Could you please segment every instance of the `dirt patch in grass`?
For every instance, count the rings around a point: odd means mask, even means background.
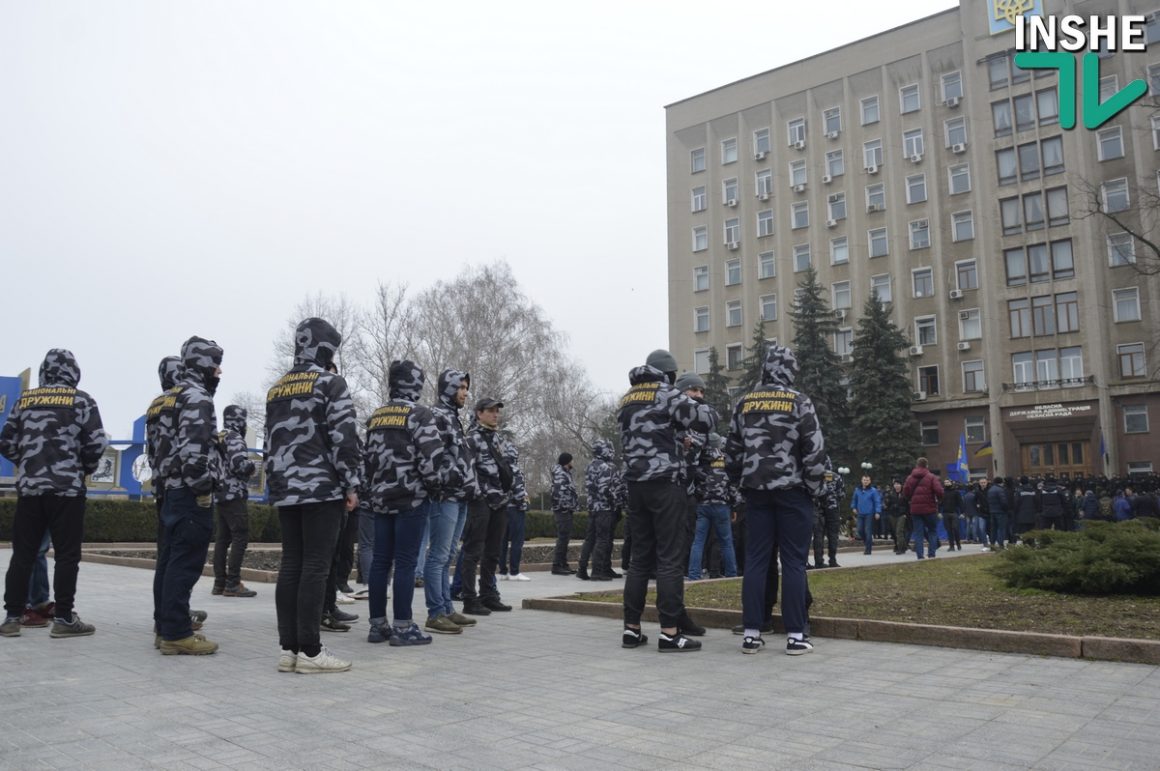
[[[1009,589],[986,569],[996,559],[990,555],[975,556],[859,568],[809,572],[808,579],[814,599],[811,615],[1083,636],[1090,635],[1160,640],[1160,598],[1129,596],[1096,597],[1060,594],[1045,591]],[[686,606],[740,610],[740,579],[722,581],[685,583]],[[620,603],[621,592],[585,594],[584,599]],[[650,591],[649,604],[656,600]]]
[[[243,567],[257,570],[270,571],[278,571],[280,566],[281,550],[266,550],[248,549],[243,558]],[[156,550],[130,550],[88,549],[87,553],[152,560],[156,560]],[[212,543],[207,556],[207,564],[212,565],[214,549]]]

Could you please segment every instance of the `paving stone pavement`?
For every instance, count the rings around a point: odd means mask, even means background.
[[[572,578],[538,574],[528,583],[504,582],[500,589],[517,610],[487,617],[460,636],[437,636],[431,646],[402,649],[366,643],[366,604],[348,606],[363,615],[351,634],[323,634],[332,650],[355,661],[349,673],[312,677],[278,673],[273,585],[254,584],[258,598],[213,598],[205,578],[194,588],[195,605],[211,614],[204,632],[222,648],[210,657],[162,657],[151,647],[151,571],[86,563],[81,566],[77,611],[99,629],[92,638],[52,640],[42,628],[0,642],[0,768],[339,769],[373,768],[502,769],[655,769],[679,766],[713,769],[1107,769],[1160,768],[1160,667],[820,638],[810,656],[786,657],[777,638],[759,655],[742,656],[737,636],[711,629],[699,653],[663,656],[654,649],[621,650],[618,624],[596,618],[518,609],[523,597],[557,596],[590,586]],[[423,618],[421,591],[416,595],[415,616]],[[0,550],[0,565],[7,565],[10,552]]]

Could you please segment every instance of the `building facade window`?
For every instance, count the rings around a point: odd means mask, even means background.
[[[981,316],[980,308],[959,311],[959,329],[960,339],[965,341],[981,339],[982,335]]]
[[[953,71],[942,75],[940,79],[941,83],[942,98],[944,102],[953,99],[961,99],[963,96],[963,89],[961,75],[960,71]]]
[[[774,251],[761,252],[758,256],[758,280],[774,278],[776,275],[776,265]]]
[[[869,140],[863,144],[864,156],[864,165],[866,169],[879,169],[883,164],[883,152],[881,139]]]
[[[755,192],[758,197],[763,199],[767,198],[773,194],[773,174],[771,170],[767,169],[759,170],[755,175]]]
[[[705,186],[693,187],[691,193],[691,211],[695,213],[703,211],[707,208],[707,195]]]
[[[1124,433],[1149,433],[1149,422],[1147,409],[1147,405],[1125,405],[1123,408],[1124,424]]]
[[[791,225],[792,229],[808,228],[809,224],[809,204],[805,201],[795,202],[791,204]]]
[[[757,237],[763,237],[773,236],[774,232],[774,216],[771,208],[758,212],[757,217]]]
[[[965,117],[958,117],[944,121],[944,130],[945,134],[944,138],[946,147],[953,148],[957,145],[965,146],[967,143],[967,130]]]
[[[743,348],[741,344],[731,344],[726,346],[726,370],[740,370],[743,366]]]
[[[844,157],[843,152],[841,149],[827,152],[825,157],[826,165],[826,174],[832,178],[835,178],[844,175]]]
[[[1127,210],[1130,206],[1130,200],[1127,178],[1121,178],[1104,182],[1101,188],[1103,210],[1107,212],[1118,212]]]
[[[1126,322],[1139,321],[1141,318],[1139,296],[1139,290],[1135,287],[1112,290],[1114,310],[1114,322]]]
[[[694,292],[707,291],[710,287],[710,276],[708,266],[698,266],[694,268]]]
[[[733,163],[738,160],[738,150],[736,138],[729,138],[721,141],[721,160],[723,165]]]
[[[908,204],[913,204],[927,201],[926,181],[924,172],[906,177],[906,195]]]
[[[1126,378],[1143,377],[1147,375],[1144,344],[1141,342],[1128,344],[1116,345],[1121,377]]]
[[[903,152],[905,157],[909,159],[920,159],[924,154],[924,141],[923,132],[921,128],[904,131],[902,136],[903,142]]]
[[[861,125],[868,125],[878,123],[880,119],[879,102],[878,95],[863,98],[860,100],[861,114]]]
[[[709,321],[709,308],[705,306],[694,308],[694,332],[700,333],[709,331],[710,326]]]
[[[984,374],[984,365],[982,359],[962,362],[963,382],[963,389],[964,393],[978,393],[986,390],[986,386]]]
[[[726,327],[737,327],[743,324],[742,304],[740,300],[731,300],[726,303]]]
[[[969,192],[971,188],[969,164],[960,164],[949,167],[948,172],[948,190],[949,194],[954,195]]]
[[[933,269],[928,267],[912,270],[913,297],[917,298],[933,297],[934,293]]]
[[[694,371],[700,374],[707,374],[710,370],[710,353],[709,349],[699,349],[694,352]]]
[[[840,133],[842,127],[841,122],[841,111],[839,107],[833,107],[823,111],[823,130],[828,135]]]
[[[764,295],[759,298],[760,302],[760,317],[762,321],[777,321],[777,302],[776,295],[771,294],[769,295]]]
[[[698,226],[693,228],[692,233],[692,248],[694,252],[702,251],[708,248],[708,229],[704,226]]]
[[[725,274],[726,278],[725,283],[726,286],[734,286],[742,283],[742,271],[740,259],[732,259],[725,262]]]
[[[973,213],[970,211],[958,212],[952,214],[952,237],[955,242],[970,240],[974,239],[973,218]]]
[[[705,171],[706,163],[705,148],[699,148],[693,149],[690,154],[691,168],[691,173],[696,173]]]
[[[1097,141],[1097,157],[1100,162],[1124,157],[1124,146],[1121,126],[1117,126],[1098,131],[1096,135]]]
[[[807,175],[806,162],[803,160],[797,160],[789,162],[789,173],[791,186],[803,185],[807,183]]]
[[[739,199],[739,186],[737,178],[730,178],[722,181],[722,185],[723,201],[726,205],[731,206],[736,205]]]
[[[740,230],[740,218],[728,218],[724,224],[724,242],[727,244],[735,244],[740,242],[741,231]]]
[[[879,274],[871,277],[871,292],[877,295],[879,301],[883,303],[888,303],[892,302],[892,286],[890,274]]]
[[[978,275],[976,261],[972,260],[964,260],[956,262],[956,274],[957,288],[960,290],[971,290],[978,289]]]
[[[806,141],[806,136],[807,124],[805,118],[796,118],[787,122],[788,145],[792,146]]]
[[[832,307],[836,310],[850,309],[852,305],[851,282],[847,281],[836,282],[832,284]]]
[[[866,199],[868,211],[882,211],[886,209],[885,188],[884,183],[877,183],[866,187]]]
[[[910,84],[899,89],[900,111],[903,114],[918,111],[921,107],[920,93],[918,84]]]
[[[811,256],[809,244],[801,244],[793,246],[793,256],[794,272],[802,272],[809,269],[811,262]]]
[[[924,421],[920,423],[921,437],[921,441],[924,446],[937,446],[940,444],[939,437],[939,425],[937,421]]]
[[[834,238],[830,240],[830,256],[832,265],[838,265],[848,263],[849,259],[849,254],[848,241],[847,237],[843,236]]]
[[[753,144],[755,157],[764,154],[768,154],[771,150],[770,131],[768,127],[753,131]]]
[[[937,324],[935,315],[916,317],[914,321],[915,336],[916,344],[920,346],[937,345]]]
[[[1134,240],[1129,232],[1108,234],[1107,239],[1109,262],[1110,267],[1117,267],[1134,264],[1136,260],[1134,249]]]
[[[969,416],[964,419],[964,424],[965,442],[972,444],[979,444],[986,441],[985,418],[981,416]]]
[[[887,228],[876,228],[868,231],[868,240],[869,256],[872,258],[886,256],[888,253],[888,237]]]
[[[834,336],[835,352],[840,356],[847,356],[852,355],[853,349],[853,330],[850,328],[841,328],[835,331]]]
[[[912,250],[926,248],[930,247],[930,237],[928,223],[927,219],[922,219],[909,222],[910,247]]]
[[[938,365],[925,366],[919,367],[917,371],[918,379],[918,390],[925,393],[928,397],[940,394],[940,387]]]
[[[844,193],[834,193],[829,196],[827,201],[828,211],[828,219],[838,221],[846,219],[846,201]]]

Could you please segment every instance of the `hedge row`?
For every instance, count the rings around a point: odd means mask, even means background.
[[[156,539],[157,519],[153,500],[137,501],[93,497],[89,499],[86,506],[85,541],[96,543],[123,542],[152,542]],[[279,520],[273,507],[253,503],[249,506],[251,542],[279,543],[281,539]],[[556,529],[552,513],[545,511],[529,511],[526,520],[526,538],[556,537]],[[16,500],[12,498],[0,498],[0,541],[10,541]],[[578,511],[574,517],[572,538],[583,538],[587,525],[587,513]],[[617,538],[623,535],[623,522],[617,529]]]

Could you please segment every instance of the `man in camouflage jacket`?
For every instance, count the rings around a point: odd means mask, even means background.
[[[510,611],[511,607],[501,602],[495,576],[507,522],[506,509],[515,489],[515,476],[505,449],[507,441],[498,431],[499,418],[503,403],[495,399],[485,397],[475,402],[475,420],[468,434],[468,445],[473,463],[474,490],[468,508],[467,524],[464,533],[462,595],[464,599],[463,612],[469,615],[488,615],[494,611]],[[475,584],[478,569],[478,590]]]
[[[735,406],[725,450],[727,474],[739,486],[747,504],[746,558],[742,592],[744,633],[743,652],[756,653],[765,643],[760,637],[767,573],[771,568],[771,552],[776,539],[782,567],[783,618],[788,635],[786,652],[794,656],[813,649],[807,637],[806,565],[814,522],[813,498],[822,493],[824,483],[825,451],[820,426],[810,398],[792,387],[798,372],[797,360],[788,348],[772,344],[766,352],[761,383],[742,397]]]
[[[673,386],[678,365],[670,353],[661,349],[650,354],[645,364],[629,372],[630,389],[620,400],[617,418],[621,433],[633,554],[625,587],[623,647],[637,647],[648,640],[640,629],[650,574],[657,575],[657,606],[661,627],[658,651],[690,651],[700,649],[700,643],[685,636],[677,628],[685,614],[683,598],[683,562],[688,550],[684,521],[687,498],[681,456],[684,450],[676,435],[681,429],[707,434],[715,428],[716,414],[710,406],[683,394]]]
[[[0,636],[20,636],[20,619],[25,609],[33,565],[46,532],[50,533],[55,552],[54,588],[55,598],[55,620],[50,634],[54,637],[87,636],[96,630],[73,613],[79,563],[81,558],[86,497],[85,476],[95,471],[108,443],[96,403],[89,394],[77,388],[81,373],[72,353],[64,349],[49,350],[39,370],[39,388],[24,390],[0,432],[0,454],[15,464],[17,501],[12,528],[12,555],[6,577],[5,594],[6,617],[0,629]]]
[[[710,435],[708,445],[702,455],[702,461],[697,470],[697,485],[698,499],[696,528],[688,559],[690,580],[699,580],[702,575],[702,560],[710,527],[712,527],[718,541],[725,577],[736,577],[738,572],[731,528],[731,515],[739,501],[739,494],[726,475],[724,455],[721,450],[721,437],[715,433]]]
[[[556,526],[557,536],[551,573],[558,575],[570,575],[576,572],[567,565],[567,553],[571,537],[574,513],[578,504],[578,496],[575,484],[572,478],[572,454],[565,452],[559,455],[557,463],[552,470],[551,505]]]
[[[476,621],[456,611],[452,598],[450,571],[467,518],[467,496],[473,484],[471,459],[459,412],[465,404],[470,386],[470,374],[447,368],[439,374],[436,385],[436,403],[431,407],[434,422],[442,443],[442,486],[433,497],[434,501],[429,517],[429,546],[423,571],[425,600],[429,619],[445,616],[460,626],[474,625]]]
[[[593,565],[591,580],[604,581],[621,577],[612,570],[611,563],[612,532],[614,513],[618,507],[617,499],[620,476],[614,464],[614,454],[612,444],[606,440],[600,439],[594,442],[592,448],[592,460],[586,470],[585,485],[588,502],[588,525],[580,556],[577,576],[582,579],[589,579],[587,569],[590,555]]]
[[[527,493],[525,476],[520,463],[519,449],[510,441],[504,444],[505,457],[511,467],[513,475],[513,486],[506,512],[507,523],[501,547],[500,559],[498,567],[499,577],[504,580],[527,581],[531,579],[520,572],[523,546],[525,542],[526,516],[530,500]]]
[[[214,556],[214,569],[215,577],[213,594],[222,594],[227,597],[253,597],[257,593],[240,582],[240,571],[249,540],[248,485],[256,469],[253,461],[249,456],[244,439],[248,414],[247,410],[237,405],[228,405],[223,412],[223,430],[217,436],[218,461],[220,478],[216,493],[218,513],[218,527]]]
[[[173,398],[165,402],[161,420],[172,427],[172,434],[162,433],[158,445],[157,470],[163,490],[162,517],[162,545],[156,562],[155,585],[155,615],[159,648],[163,654],[209,654],[216,651],[218,645],[194,635],[189,605],[191,593],[204,569],[213,527],[213,508],[217,463],[216,417],[213,399],[221,373],[222,349],[212,341],[195,336],[184,342],[181,353],[183,372],[176,386],[166,393]]]
[[[814,552],[814,561],[813,568],[825,568],[824,555],[828,545],[829,567],[838,567],[836,556],[840,538],[841,502],[845,500],[844,487],[841,476],[833,471],[831,460],[827,455],[824,464],[824,485],[822,493],[814,499],[815,511],[814,526],[812,543]]]
[[[343,340],[337,330],[322,318],[308,318],[296,327],[294,365],[266,394],[266,470],[270,502],[278,509],[282,535],[282,558],[275,595],[281,648],[278,670],[315,673],[346,671],[351,664],[332,656],[320,646],[319,631],[326,589],[344,512],[357,508],[362,462],[354,404],[344,378],[328,371]]]
[[[364,455],[367,489],[375,516],[375,545],[369,583],[370,642],[381,642],[389,638],[392,645],[411,645],[429,643],[432,639],[421,632],[413,620],[411,609],[415,586],[415,573],[423,531],[434,502],[432,496],[439,493],[446,481],[442,441],[431,409],[418,403],[425,378],[423,370],[410,360],[395,360],[388,369],[389,401],[374,412],[368,420]],[[392,565],[394,569],[394,629],[386,626],[386,589]],[[428,620],[427,627],[435,632],[458,634],[461,629],[441,615]]]

